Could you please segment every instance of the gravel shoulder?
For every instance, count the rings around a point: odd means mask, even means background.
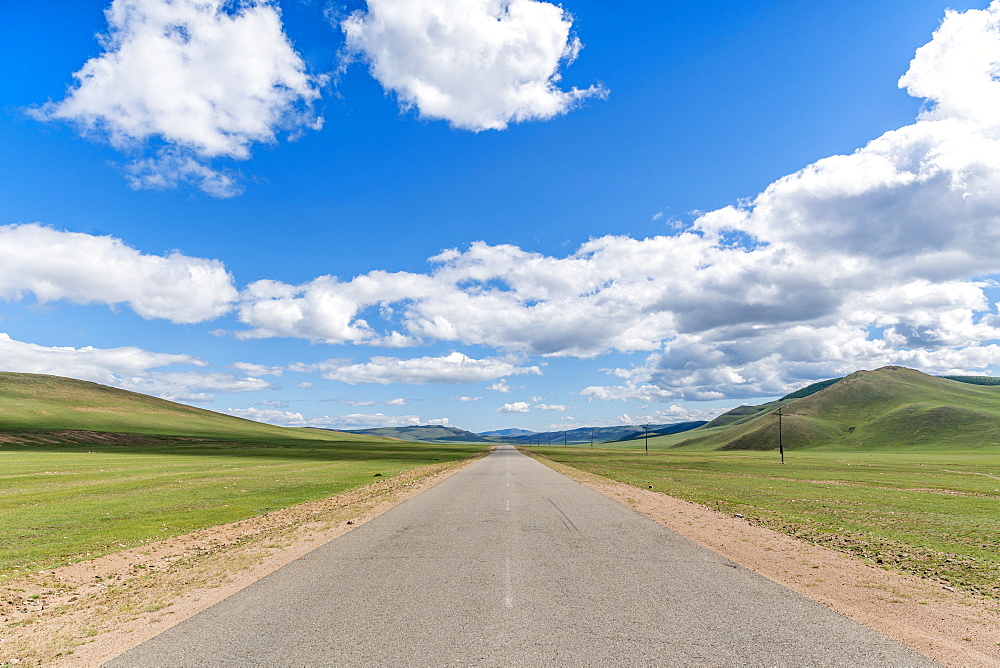
[[[808,543],[704,506],[604,478],[525,452],[553,469],[630,508],[678,534],[874,630],[946,666],[991,668],[1000,665],[1000,601],[974,598],[932,582],[885,569],[831,549]]]

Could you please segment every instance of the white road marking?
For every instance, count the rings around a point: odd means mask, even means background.
[[[511,573],[511,558],[507,556],[505,564],[505,585],[504,606],[507,608],[513,608],[513,595]]]

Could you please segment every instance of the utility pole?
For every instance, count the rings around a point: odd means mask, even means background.
[[[567,442],[567,433],[568,432],[564,431],[564,447],[568,447]]]
[[[648,454],[648,431],[650,424],[646,424],[642,426],[644,427],[645,444],[645,449],[647,456]]]
[[[778,437],[779,451],[782,465],[785,463],[784,456],[782,434],[782,419],[783,415],[782,410],[783,406],[777,410],[776,414],[778,418]]]
[[[591,446],[593,449],[594,445],[594,438],[595,430],[596,429],[592,428],[591,442]]]

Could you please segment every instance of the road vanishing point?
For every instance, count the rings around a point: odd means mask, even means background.
[[[938,664],[881,635],[677,535],[641,515],[565,477],[506,445],[446,480],[109,662],[107,666],[926,666]]]

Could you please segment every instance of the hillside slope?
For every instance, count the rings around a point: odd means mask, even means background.
[[[91,382],[47,375],[0,372],[0,432],[29,432],[71,430],[147,435],[244,439],[269,438],[330,440],[330,434],[313,430],[278,427],[218,413]]]
[[[873,371],[859,371],[811,395],[790,401],[774,402],[763,407],[748,407],[725,429],[716,428],[678,443],[676,447],[695,447],[709,449],[776,449],[778,440],[778,420],[773,411],[783,405],[782,440],[786,448],[818,447],[831,445],[867,447],[927,447],[960,448],[994,446],[1000,443],[1000,387],[973,384],[932,376],[904,367],[884,367]]]

